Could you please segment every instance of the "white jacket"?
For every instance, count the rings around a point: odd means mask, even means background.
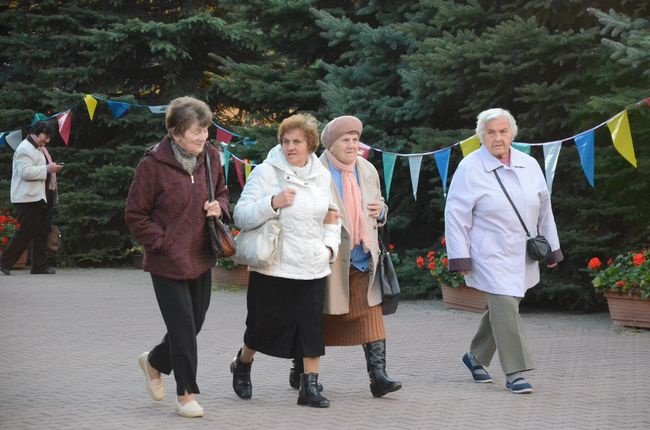
[[[497,170],[499,176],[532,235],[536,235],[537,230],[546,237],[553,251],[551,261],[558,262],[563,259],[550,201],[550,197],[541,168],[535,159],[514,148],[510,150],[510,166],[505,166],[482,146],[479,150],[472,153],[462,160],[453,176],[445,208],[445,232],[450,270],[469,271],[465,279],[466,284],[480,290],[494,294],[523,297],[526,291],[539,282],[539,263],[526,256],[526,234],[513,209],[499,185],[493,171]]]
[[[46,160],[44,154],[39,150],[29,141],[25,138],[16,149],[13,157],[11,186],[10,191],[10,198],[12,203],[26,203],[37,202],[41,200],[47,201],[45,189],[45,183],[47,176],[47,169]]]
[[[340,242],[340,223],[323,225],[323,220],[329,208],[338,209],[333,202],[330,190],[330,173],[319,161],[314,153],[309,155],[311,167],[306,179],[300,179],[288,165],[281,151],[279,144],[268,153],[266,160],[252,171],[234,210],[234,222],[241,230],[250,230],[279,215],[271,206],[271,197],[283,190],[276,172],[280,173],[285,183],[283,185],[296,191],[294,203],[290,206],[279,210],[282,227],[279,244],[279,248],[274,261],[268,268],[249,267],[249,270],[271,276],[303,280],[324,278],[331,273],[330,263],[335,261]]]

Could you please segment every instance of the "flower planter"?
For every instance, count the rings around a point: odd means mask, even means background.
[[[462,285],[456,288],[453,288],[443,284],[441,288],[443,299],[443,303],[446,308],[455,309],[479,313],[483,313],[485,311],[487,304],[485,293],[476,289]]]
[[[131,260],[134,268],[137,269],[143,269],[143,263],[144,255],[142,254],[131,254]]]
[[[650,299],[644,299],[638,296],[613,292],[605,292],[604,294],[607,299],[608,304],[612,321],[616,325],[636,327],[650,328]]]
[[[15,269],[25,269],[28,265],[28,250],[25,250],[21,255],[20,257],[13,266],[12,268]]]
[[[239,265],[230,269],[226,269],[218,266],[213,267],[212,272],[212,280],[219,284],[232,285],[236,285],[242,288],[247,288],[248,284],[249,273],[246,265]]]

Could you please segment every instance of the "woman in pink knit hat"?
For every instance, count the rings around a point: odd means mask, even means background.
[[[320,157],[321,162],[332,173],[331,190],[334,201],[340,209],[342,226],[341,231],[341,242],[336,260],[332,265],[332,273],[326,280],[324,315],[326,346],[342,346],[363,345],[370,382],[370,389],[373,396],[380,397],[400,389],[401,383],[388,377],[386,373],[386,337],[381,305],[382,298],[377,269],[379,250],[377,229],[386,223],[388,209],[381,195],[379,176],[373,165],[358,154],[363,125],[359,119],[353,116],[343,116],[332,119],[322,131],[321,141],[326,149]],[[295,388],[299,387],[300,363],[295,361],[290,376],[290,385]]]

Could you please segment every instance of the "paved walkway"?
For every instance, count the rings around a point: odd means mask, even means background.
[[[528,374],[537,391],[531,395],[513,395],[506,391],[498,362],[490,366],[495,384],[473,384],[459,361],[481,317],[477,314],[445,310],[439,301],[402,302],[398,314],[387,318],[389,374],[403,381],[403,390],[377,400],[370,395],[362,350],[358,347],[330,348],[322,361],[321,378],[332,407],[322,410],[295,405],[297,393],[288,386],[289,361],[258,355],[253,366],[253,400],[239,400],[232,391],[229,363],[241,343],[245,316],[245,292],[236,291],[215,291],[203,331],[199,337],[199,383],[202,393],[199,399],[207,414],[201,419],[178,418],[173,411],[174,378],[167,378],[166,399],[155,403],[147,397],[136,358],[163,336],[163,325],[148,275],[135,269],[61,270],[54,276],[33,276],[24,271],[14,271],[12,277],[0,276],[0,429],[263,429],[650,429],[650,331],[615,328],[606,314],[526,313],[523,318],[538,369]]]

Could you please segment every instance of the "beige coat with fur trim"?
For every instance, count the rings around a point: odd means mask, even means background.
[[[376,219],[368,216],[367,209],[368,202],[382,200],[379,177],[376,169],[371,163],[361,157],[357,157],[356,167],[362,201],[362,207],[365,214],[368,227],[368,235],[371,241],[370,247],[371,259],[369,263],[369,287],[367,296],[369,306],[374,306],[382,303],[380,284],[376,272],[379,252],[377,228],[385,223],[387,218],[388,208],[384,205],[384,223],[378,224]],[[342,198],[338,191],[335,183],[331,180],[331,190],[334,201],[343,215],[341,233],[341,242],[336,260],[331,266],[332,274],[327,278],[325,296],[324,314],[336,315],[349,313],[349,280],[350,258],[351,253],[349,227]],[[324,153],[319,157],[324,166],[329,170],[329,163]]]

